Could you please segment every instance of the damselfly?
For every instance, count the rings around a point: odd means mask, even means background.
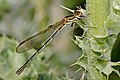
[[[31,49],[39,46],[39,47],[35,53],[26,61],[26,63],[21,66],[16,72],[17,75],[18,73],[18,75],[22,73],[27,65],[32,61],[34,57],[42,51],[51,41],[61,30],[65,28],[67,24],[71,24],[72,27],[73,25],[75,22],[75,21],[80,20],[84,18],[85,18],[85,16],[82,8],[78,8],[77,10],[72,10],[73,14],[71,15],[66,16],[61,20],[56,23],[49,26],[48,27],[48,28],[34,35],[23,41],[17,46],[16,51],[16,52],[21,53],[27,51]]]

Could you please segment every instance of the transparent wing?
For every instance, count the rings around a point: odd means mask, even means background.
[[[62,20],[58,22],[52,25],[51,25],[46,29],[30,37],[23,41],[17,46],[16,51],[16,52],[21,53],[29,50],[33,48],[37,48],[37,49],[41,47],[45,40],[49,37],[50,37],[50,36],[55,30],[61,26],[62,26],[62,22],[64,22]]]

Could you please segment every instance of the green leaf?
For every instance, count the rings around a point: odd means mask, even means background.
[[[102,72],[107,75],[107,79],[109,76],[111,72],[112,74],[113,68],[111,66],[110,62],[106,60],[97,59],[95,62],[94,67],[95,65],[97,69],[102,73]]]
[[[0,48],[1,46],[0,51],[0,78],[5,79],[3,80],[12,79],[18,79],[16,75],[15,74],[16,67],[15,64],[15,54],[16,42],[13,40],[6,37],[0,37]]]
[[[120,16],[116,15],[118,14],[112,13],[108,16],[108,18],[105,24],[105,25],[108,31],[109,36],[110,35],[113,34],[118,35],[118,34],[120,31]]]
[[[120,10],[120,0],[110,0],[110,3],[114,9],[119,10]]]

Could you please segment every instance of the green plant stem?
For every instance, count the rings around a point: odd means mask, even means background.
[[[86,3],[87,7],[86,5],[87,13],[90,15],[87,15],[87,25],[91,27],[96,27],[94,28],[90,28],[89,31],[88,35],[89,34],[95,37],[99,37],[99,38],[107,36],[107,31],[105,27],[104,26],[105,21],[107,20],[107,16],[109,15],[109,0],[86,0]],[[88,58],[87,62],[88,60],[88,80],[107,80],[103,77],[105,76],[101,76],[101,73],[96,69],[95,68],[93,65],[94,60],[92,58],[94,54],[92,51],[92,48],[91,50],[89,49],[85,49],[87,50],[86,54],[87,53]],[[90,45],[90,43],[88,43],[89,48],[91,48]],[[86,48],[88,48],[87,46]]]
[[[90,33],[92,36],[99,37],[103,37],[107,35],[106,28],[105,30],[104,24],[107,19],[107,17],[109,14],[109,9],[110,11],[109,6],[109,0],[86,0],[87,6],[87,13],[89,14],[87,18],[87,20],[89,24],[89,26],[94,27],[96,27],[91,29],[90,28]]]

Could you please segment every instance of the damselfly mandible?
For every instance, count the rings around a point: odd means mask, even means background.
[[[35,53],[26,61],[26,63],[21,66],[16,72],[17,75],[18,73],[18,75],[22,73],[23,72],[25,68],[28,64],[29,63],[33,60],[35,56],[41,52],[51,41],[61,30],[65,28],[67,24],[71,24],[72,25],[75,21],[80,20],[86,17],[85,16],[85,15],[82,8],[78,8],[77,10],[73,10],[73,14],[71,15],[66,16],[61,20],[57,22],[56,23],[49,26],[48,27],[48,28],[30,37],[23,41],[17,46],[16,51],[16,52],[21,53],[29,50],[36,47],[36,46],[38,47],[39,45],[39,47]]]

